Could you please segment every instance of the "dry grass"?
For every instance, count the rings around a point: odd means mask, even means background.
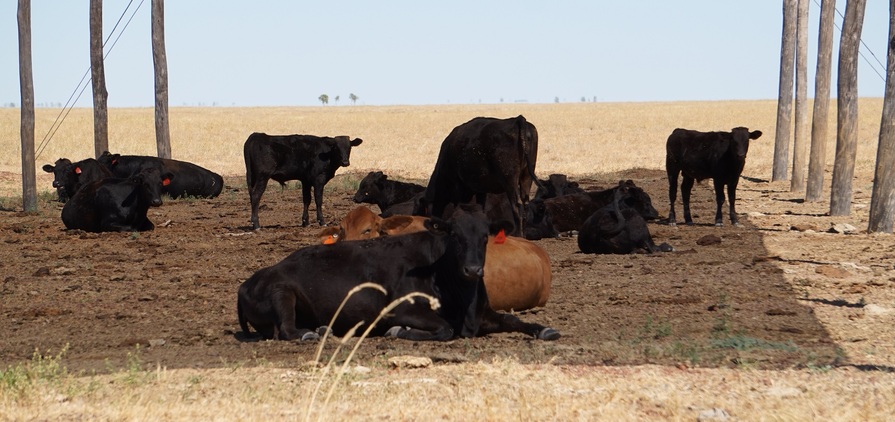
[[[402,420],[593,420],[696,419],[702,411],[721,407],[735,419],[830,420],[887,420],[895,413],[895,374],[887,371],[861,371],[851,368],[774,371],[739,369],[694,369],[653,366],[626,367],[523,365],[513,360],[438,365],[418,370],[394,370],[381,363],[360,362],[371,368],[353,368],[339,384],[333,400],[322,415],[319,407],[308,408],[307,397],[318,381],[301,356],[286,368],[245,361],[225,369],[168,371],[163,368],[147,368],[137,359],[110,375],[72,375],[59,368],[59,359],[40,360],[30,366],[0,370],[0,420],[229,420],[298,419],[307,416],[329,420],[397,419]],[[242,144],[251,132],[349,135],[366,141],[353,153],[351,171],[381,169],[397,177],[425,179],[430,173],[441,142],[453,127],[478,115],[508,117],[523,114],[538,127],[540,138],[538,174],[558,172],[579,176],[638,167],[661,169],[664,165],[664,141],[674,127],[723,131],[739,125],[764,131],[764,136],[752,145],[746,172],[750,176],[770,179],[776,109],[773,101],[719,102],[381,107],[229,108],[172,108],[172,147],[175,158],[191,161],[226,175],[243,175]],[[121,153],[154,154],[152,109],[113,109],[110,113],[110,148]],[[61,157],[83,158],[93,155],[91,111],[74,110],[36,163],[37,167]],[[0,109],[0,196],[16,195],[20,187],[18,109]],[[861,117],[856,176],[865,184],[872,182],[882,100],[862,99],[860,106]],[[42,139],[59,110],[39,110],[36,133]],[[832,112],[827,164],[832,167],[835,145],[835,116]],[[39,188],[48,191],[50,177],[38,169]]]
[[[511,105],[459,105],[372,107],[214,108],[172,108],[170,117],[173,154],[175,158],[193,162],[225,175],[244,175],[242,145],[249,134],[256,131],[274,134],[302,133],[333,136],[342,134],[364,139],[364,143],[354,151],[349,171],[384,170],[395,177],[427,179],[433,168],[440,144],[452,128],[476,116],[509,117],[522,114],[538,128],[540,141],[537,173],[542,177],[554,172],[572,175],[585,175],[639,167],[664,169],[664,142],[675,127],[705,130],[727,130],[738,125],[761,130],[765,135],[754,143],[748,159],[746,173],[753,177],[770,178],[774,146],[776,101],[732,101],[725,102],[515,104]],[[122,153],[155,155],[153,110],[146,109],[114,109],[110,111],[110,150]],[[74,109],[37,160],[38,175],[47,179],[39,167],[60,157],[80,159],[92,156],[92,112],[88,109]],[[877,146],[882,99],[862,99],[860,105],[859,140],[856,175],[872,175]],[[19,110],[0,108],[1,171],[9,176],[20,173]],[[40,109],[37,115],[36,132],[38,145],[59,113],[59,109]],[[827,164],[832,166],[835,149],[835,105],[830,120]],[[48,183],[43,183],[40,189],[49,189]]]

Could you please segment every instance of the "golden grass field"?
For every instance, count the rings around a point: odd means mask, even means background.
[[[742,420],[890,420],[895,413],[895,375],[890,371],[861,371],[850,367],[771,371],[740,368],[697,368],[651,365],[638,366],[528,365],[509,359],[432,366],[424,369],[393,369],[352,365],[326,406],[323,397],[333,377],[324,378],[324,390],[313,404],[308,399],[320,376],[297,357],[293,366],[269,365],[262,362],[236,362],[218,369],[148,369],[137,360],[108,374],[70,374],[64,367],[65,359],[51,354],[13,368],[0,368],[0,420],[373,420],[692,420],[718,407]],[[510,117],[522,114],[539,129],[538,176],[556,172],[578,177],[633,168],[664,169],[664,141],[673,129],[724,130],[743,125],[765,134],[752,144],[744,175],[770,180],[774,146],[776,101],[733,101],[719,102],[518,104],[367,107],[346,106],[277,108],[172,108],[170,117],[173,156],[231,177],[245,174],[241,147],[249,133],[343,135],[365,139],[353,152],[348,173],[380,169],[395,177],[425,180],[431,171],[441,142],[452,128],[476,116]],[[91,110],[75,109],[36,161],[39,191],[49,192],[52,177],[39,168],[63,156],[75,160],[93,156]],[[153,110],[147,109],[110,109],[110,149],[121,154],[155,154]],[[0,197],[21,196],[19,109],[0,109]],[[882,99],[861,99],[856,180],[863,187],[872,183]],[[36,132],[38,145],[60,110],[38,110]],[[835,146],[835,101],[830,116],[827,169],[832,169]],[[665,198],[653,198],[656,207],[665,210]]]
[[[330,136],[343,135],[362,138],[365,142],[353,152],[351,167],[340,172],[385,169],[395,177],[426,180],[431,172],[442,140],[456,126],[476,116],[510,117],[522,114],[539,129],[538,174],[563,173],[576,176],[635,168],[664,169],[665,139],[677,127],[707,131],[744,126],[762,131],[764,136],[752,143],[745,174],[770,180],[775,137],[776,101],[731,101],[720,102],[604,103],[397,106],[380,107],[354,106],[247,108],[171,108],[170,119],[173,158],[193,162],[226,176],[244,174],[243,143],[250,133],[287,134],[298,133]],[[77,160],[93,156],[92,110],[74,108],[37,158],[38,190],[49,189],[48,176],[39,169],[61,157]],[[137,109],[113,109],[109,111],[109,147],[114,152],[125,154],[156,155],[152,108]],[[877,147],[882,99],[862,99],[860,103],[859,140],[856,162],[856,175],[872,177]],[[0,170],[9,178],[21,173],[18,109],[0,109],[0,149],[5,152],[0,159]],[[60,109],[39,109],[36,118],[36,146],[40,145],[60,113]],[[832,101],[826,162],[831,169],[835,150],[835,105]],[[16,194],[4,189],[3,195]]]

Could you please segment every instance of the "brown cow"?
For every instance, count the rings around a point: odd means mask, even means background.
[[[525,239],[498,234],[489,236],[485,259],[484,280],[491,307],[496,310],[512,310],[519,311],[544,306],[549,296],[552,278],[549,257],[545,251],[535,244]],[[325,228],[320,234],[321,243],[328,244],[345,241],[368,239],[386,235],[397,235],[413,233],[425,230],[424,222],[429,218],[414,216],[393,216],[384,219],[365,207],[358,207],[347,214],[337,227]]]

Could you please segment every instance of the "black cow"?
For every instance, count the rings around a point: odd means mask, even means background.
[[[464,207],[457,210],[449,221],[433,219],[427,221],[425,231],[400,236],[384,236],[373,239],[305,247],[293,253],[275,265],[259,270],[241,285],[238,291],[237,310],[242,332],[250,334],[249,324],[266,339],[316,339],[315,329],[329,323],[348,291],[365,282],[376,282],[386,289],[386,293],[369,289],[361,290],[349,299],[331,328],[336,335],[345,335],[357,322],[364,321],[358,332],[362,332],[390,302],[413,292],[421,292],[437,298],[441,305],[436,311],[427,299],[418,298],[413,302],[400,304],[373,328],[371,335],[384,335],[413,340],[448,340],[456,336],[469,337],[499,332],[520,332],[543,340],[555,340],[561,335],[556,330],[537,324],[523,322],[514,315],[496,312],[490,307],[483,279],[486,247],[489,233],[488,224],[480,210],[471,211]]]
[[[668,138],[666,146],[666,167],[669,184],[669,198],[670,204],[669,225],[677,225],[674,205],[677,196],[678,176],[683,173],[681,187],[685,222],[689,225],[693,224],[690,211],[690,194],[695,181],[701,181],[709,178],[713,179],[717,205],[715,219],[715,226],[722,226],[722,206],[724,202],[724,186],[727,186],[730,219],[733,226],[738,224],[735,206],[737,184],[744,167],[750,140],[757,139],[762,135],[761,131],[750,131],[744,127],[737,127],[728,132],[702,132],[677,128]]]
[[[581,188],[577,182],[570,182],[565,174],[550,174],[546,180],[540,180],[541,184],[538,188],[533,199],[547,199],[572,194],[585,192],[585,190]]]
[[[347,136],[321,137],[310,135],[269,135],[257,132],[250,135],[244,143],[244,153],[247,184],[249,191],[251,206],[251,222],[254,229],[260,229],[258,210],[261,198],[271,178],[283,185],[288,180],[299,180],[302,185],[302,197],[303,203],[302,226],[309,226],[309,208],[311,200],[311,187],[313,189],[318,225],[325,226],[322,210],[323,189],[326,183],[333,178],[338,167],[349,167],[351,148],[360,145],[363,141],[359,138],[352,140]]]
[[[537,147],[538,137],[536,128],[521,115],[515,118],[501,119],[486,117],[477,117],[453,129],[442,144],[436,164],[425,191],[425,203],[432,208],[417,210],[416,214],[443,217],[447,205],[467,203],[474,198],[479,205],[485,207],[485,194],[490,193],[505,195],[512,206],[515,226],[512,234],[521,234],[523,226],[523,206],[528,202],[531,185],[536,179],[534,174],[537,157]]]
[[[616,190],[621,186],[625,186],[629,194],[625,196],[623,201],[626,205],[639,213],[644,219],[649,220],[658,218],[658,212],[652,205],[650,196],[641,188],[636,186],[632,180],[620,181],[619,186],[599,191],[590,191],[537,201],[533,201],[529,208],[527,226],[532,226],[543,231],[551,231],[537,225],[532,219],[546,219],[543,214],[547,214],[554,229],[559,232],[565,232],[580,229],[586,219],[598,210],[611,203]],[[538,203],[543,201],[543,207]]]
[[[46,172],[54,174],[54,180],[52,186],[56,188],[59,202],[65,202],[78,191],[81,186],[109,177],[113,176],[111,172],[104,166],[94,159],[90,158],[74,163],[67,159],[61,158],[55,162],[55,165],[45,165],[41,168]]]
[[[625,205],[625,199],[631,196],[630,189],[622,182],[615,191],[612,203],[603,207],[589,217],[580,228],[577,240],[580,250],[585,253],[608,254],[626,254],[634,252],[641,252],[650,253],[660,251],[666,252],[674,250],[667,242],[657,246],[652,239],[645,219],[635,210]]]
[[[127,178],[107,178],[87,184],[81,187],[64,206],[61,215],[63,222],[68,229],[79,229],[91,232],[122,231],[146,231],[154,229],[154,224],[146,217],[149,206],[156,207],[162,205],[161,192],[163,185],[169,184],[174,176],[170,173],[160,174],[156,168],[149,168]]]
[[[115,177],[123,178],[128,177],[148,168],[153,168],[162,174],[169,173],[177,177],[172,178],[171,183],[163,188],[162,193],[167,194],[172,198],[179,198],[187,196],[209,198],[213,198],[219,195],[223,188],[223,178],[218,174],[192,163],[177,160],[148,156],[125,155],[115,154],[105,151],[98,160],[110,170]]]
[[[353,198],[355,203],[366,203],[375,204],[380,208],[380,213],[384,212],[393,205],[413,200],[415,196],[423,192],[426,188],[418,184],[389,180],[387,176],[380,171],[368,173],[360,183],[358,190]]]

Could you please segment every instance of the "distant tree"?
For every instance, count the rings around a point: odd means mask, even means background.
[[[334,100],[337,105],[340,99],[340,96],[338,95],[334,97]]]
[[[582,102],[586,102],[586,97],[582,96],[580,100]]]
[[[554,99],[555,104],[556,103],[559,103],[560,101],[559,97],[557,95]]]
[[[349,96],[350,101],[351,99],[352,105],[354,105],[359,98],[358,96],[353,93],[352,92]]]
[[[329,100],[329,96],[326,94],[321,94],[318,98],[321,102],[323,105],[327,105]]]

